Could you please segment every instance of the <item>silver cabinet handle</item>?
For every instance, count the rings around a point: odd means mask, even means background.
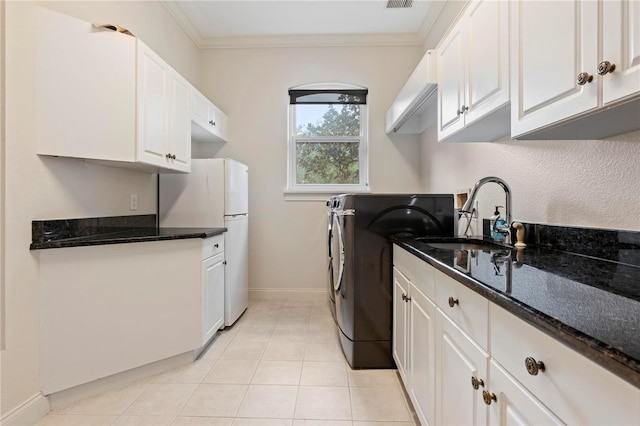
[[[608,61],[604,61],[600,62],[597,69],[597,73],[600,75],[605,75],[609,73],[612,73],[615,69],[615,64],[613,64]]]
[[[576,79],[577,84],[582,86],[593,81],[593,76],[585,72],[579,73]]]
[[[461,110],[457,110],[457,114],[458,116],[465,113],[469,109],[468,106],[462,105],[460,109]]]

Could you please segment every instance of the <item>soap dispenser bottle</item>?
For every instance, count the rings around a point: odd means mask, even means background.
[[[494,231],[496,226],[501,226],[505,225],[504,219],[501,219],[501,215],[499,209],[504,206],[496,206],[493,216],[490,217],[490,234],[492,239],[498,241],[504,241],[504,236],[502,233]]]

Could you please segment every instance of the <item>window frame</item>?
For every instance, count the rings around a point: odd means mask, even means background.
[[[324,195],[340,193],[355,193],[370,192],[369,186],[368,123],[368,101],[360,106],[360,136],[322,137],[307,137],[297,136],[296,105],[290,103],[288,95],[288,126],[287,149],[287,186],[284,195]],[[321,143],[336,142],[359,143],[358,151],[359,171],[359,182],[355,184],[300,184],[296,182],[297,173],[297,146],[299,142],[317,142]],[[290,88],[290,90],[367,90],[363,87],[344,83],[315,83]]]

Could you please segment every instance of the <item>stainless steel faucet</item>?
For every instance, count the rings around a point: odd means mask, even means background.
[[[503,179],[496,177],[490,176],[481,179],[475,183],[467,200],[460,210],[460,214],[468,213],[472,215],[474,208],[473,206],[479,190],[484,184],[491,182],[495,183],[501,186],[505,192],[505,225],[497,225],[494,221],[494,231],[503,234],[505,237],[505,242],[509,244],[510,242],[510,230],[512,221],[511,212],[511,191],[509,186]]]

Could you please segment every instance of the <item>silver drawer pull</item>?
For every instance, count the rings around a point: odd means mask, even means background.
[[[608,61],[603,61],[601,62],[600,62],[597,69],[597,73],[600,75],[606,75],[607,73],[611,73],[615,70],[616,66]]]
[[[578,75],[576,79],[576,83],[579,85],[584,85],[593,81],[593,76],[585,72],[583,72]]]

